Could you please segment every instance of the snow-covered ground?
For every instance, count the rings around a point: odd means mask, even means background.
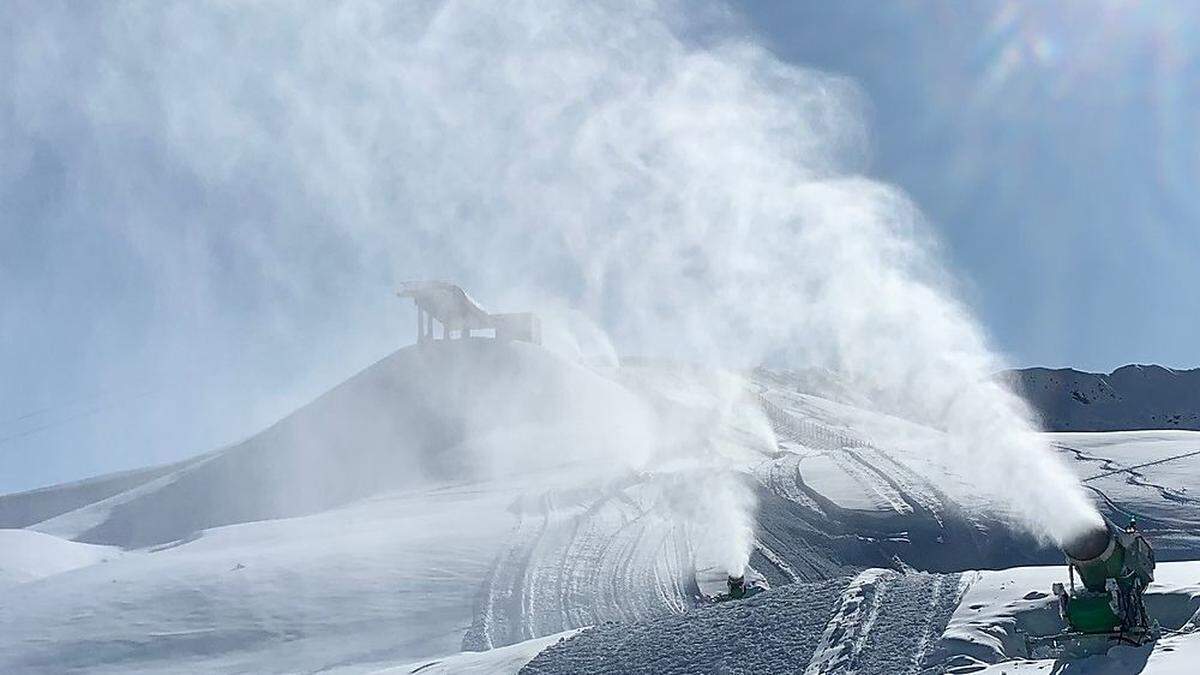
[[[814,672],[904,672],[1015,666],[1013,627],[1043,614],[1050,583],[1065,573],[1058,554],[1008,527],[993,505],[973,494],[969,479],[925,450],[941,440],[941,432],[873,410],[829,374],[756,372],[745,378],[660,363],[589,369],[530,345],[474,340],[403,349],[250,440],[173,465],[0,498],[0,568],[0,672],[466,672],[566,672],[575,669],[759,672],[781,668]],[[1164,558],[1200,560],[1200,509],[1193,495],[1200,456],[1128,472],[1120,469],[1200,448],[1200,432],[1114,432],[1049,435],[1074,471],[1096,488],[1096,501],[1114,518],[1133,512]],[[717,474],[741,483],[757,501],[751,574],[765,576],[775,589],[745,602],[707,607],[697,597],[718,587],[723,575],[693,497]],[[1163,565],[1156,593],[1194,603],[1197,567]],[[1154,667],[1195,651],[1190,635],[1165,637],[1145,658]],[[1048,567],[972,573],[1038,563]],[[1120,652],[1103,667],[1137,657]],[[597,626],[563,642],[574,629]]]
[[[1139,647],[1101,642],[1077,645],[1089,656],[1069,659],[1044,658],[1035,648],[1031,652],[1026,638],[1052,635],[1062,630],[1056,599],[1050,594],[1051,585],[1056,582],[1067,583],[1064,567],[1028,567],[963,574],[964,593],[938,646],[949,673],[989,672],[994,673],[1058,672],[1054,668],[1070,661],[1072,673],[1194,673],[1200,651],[1200,632],[1194,632],[1200,615],[1200,562],[1172,562],[1158,564],[1155,580],[1146,592],[1147,611],[1163,626],[1164,637],[1150,645]]]
[[[15,529],[1,529],[0,534],[0,588],[56,575],[75,569],[115,559],[123,554],[119,548],[78,543],[31,530]]]
[[[457,651],[471,619],[479,582],[488,574],[491,559],[504,547],[510,522],[505,508],[515,495],[508,489],[473,484],[470,488],[446,487],[436,491],[402,492],[305,517],[259,521],[210,529],[192,538],[161,547],[132,551],[115,559],[4,589],[4,602],[0,604],[0,672],[131,672],[154,671],[290,672],[393,663],[421,654]]]
[[[721,672],[726,673],[800,672],[812,675],[835,673],[1087,673],[1194,673],[1200,638],[1200,562],[1163,563],[1147,595],[1148,608],[1162,624],[1164,638],[1139,648],[1100,641],[1078,647],[1088,650],[1073,658],[1032,658],[1025,637],[1047,636],[1062,631],[1056,601],[1049,593],[1050,585],[1067,577],[1064,566],[1027,567],[958,574],[899,573],[891,570],[867,570],[852,579],[794,583],[742,602],[702,608],[685,615],[627,625],[608,624],[589,629],[574,639],[553,645],[536,655],[522,672],[539,675],[586,672],[659,673]]]
[[[1195,559],[1200,531],[1200,432],[1165,430],[1092,433],[1057,433],[1048,435],[1064,455],[1077,475],[1091,488],[1113,516],[1125,519],[1136,517],[1140,528],[1151,534],[1160,559]],[[1175,457],[1181,458],[1127,471],[1125,468]]]
[[[872,673],[918,672],[930,664],[929,657],[959,598],[959,575],[910,573],[871,569],[851,578],[790,584],[741,602],[704,607],[687,614],[631,625],[608,624],[585,631],[576,638],[551,647],[534,658],[523,672],[540,675],[586,672],[655,673],[754,673],[803,672],[810,675],[853,672]]]
[[[515,675],[540,653],[551,646],[576,635],[581,629],[575,629],[540,638],[536,638],[510,645],[482,651],[463,652],[433,659],[426,659],[406,665],[376,671],[373,675],[408,675],[419,672],[425,675]]]

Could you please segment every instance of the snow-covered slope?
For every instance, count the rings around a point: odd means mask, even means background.
[[[618,408],[630,396],[610,381],[529,344],[478,340],[406,348],[374,365],[250,440],[200,457],[115,494],[32,525],[35,529],[86,542],[136,547],[167,543],[214,526],[313,513],[389,489],[405,488],[432,479],[453,480],[490,473],[492,457],[469,455],[488,434],[523,429],[588,429],[595,410],[601,404]],[[17,507],[1,504],[3,514]]]
[[[617,641],[654,652],[626,663],[687,670],[687,654],[720,652],[732,670],[785,658],[816,673],[942,663],[941,626],[958,611],[959,575],[934,573],[1049,562],[1061,574],[1061,556],[1009,528],[993,506],[973,494],[969,480],[926,451],[941,432],[872,410],[863,398],[840,390],[831,376],[760,371],[743,378],[657,363],[598,370],[570,363],[530,344],[469,340],[402,349],[252,439],[174,465],[0,498],[0,521],[27,528],[1,533],[0,574],[10,574],[0,604],[0,672],[363,672],[410,663],[410,670],[519,668],[567,630],[602,625],[550,650],[531,669],[590,664]],[[1126,434],[1056,434],[1050,438],[1080,477],[1116,471],[1089,483],[1111,516],[1132,510],[1166,558],[1200,558],[1200,513],[1189,492],[1200,458],[1124,472],[1123,468],[1188,449],[1200,434],[1143,432]],[[722,581],[689,496],[704,490],[717,465],[698,460],[712,455],[757,497],[752,574],[762,574],[777,588],[760,599],[716,608],[698,607],[697,596]],[[733,658],[752,639],[774,640],[760,661]],[[463,650],[494,649],[482,656],[453,656]]]
[[[1166,430],[1098,433],[1063,433],[1047,434],[1053,444],[1070,460],[1068,464],[1094,493],[1103,511],[1120,523],[1134,517],[1140,527],[1152,537],[1160,560],[1192,560],[1200,558],[1200,432]]]
[[[31,581],[117,558],[123,553],[118,548],[77,543],[34,531],[19,529],[0,529],[0,588],[9,585]]]
[[[602,483],[610,473],[603,452],[628,437],[621,428],[638,415],[633,395],[612,380],[530,345],[479,340],[437,344],[399,351],[247,442],[196,458],[97,501],[32,525],[23,535],[57,541],[48,534],[135,549],[119,560],[57,576],[51,583],[22,584],[0,606],[0,671],[169,670],[182,663],[213,670],[279,672],[399,661],[457,650],[477,617],[486,582],[507,568],[496,565],[506,551],[525,543],[519,534],[527,519],[533,529],[544,511],[536,495],[553,489],[567,494],[580,473]],[[598,409],[615,415],[603,439],[594,432]],[[63,486],[62,503],[74,501],[79,485]],[[37,494],[41,503],[55,502],[54,488]],[[533,455],[551,456],[555,461],[530,461]]]
[[[478,587],[508,536],[511,518],[504,508],[517,496],[510,488],[478,484],[394,494],[313,515],[224,526],[169,546],[128,552],[121,558],[7,589],[0,607],[0,672],[184,672],[294,672],[400,662],[424,655],[457,651],[471,620]]]
[[[944,442],[941,432],[895,417],[808,394],[787,378],[759,376],[750,383],[759,389],[759,401],[775,428],[780,451],[752,468],[759,481],[759,546],[767,555],[758,564],[776,584],[792,575],[769,561],[782,560],[801,578],[825,578],[871,567],[909,565],[920,569],[946,571],[1055,561],[1059,555],[1007,525],[993,502],[980,497],[968,475],[938,459],[946,453],[929,451],[933,445]]]
[[[574,636],[580,629],[568,631],[480,652],[463,652],[442,657],[421,660],[410,664],[388,668],[377,671],[372,675],[409,675],[420,672],[424,675],[516,675],[527,664],[541,652],[550,646]]]
[[[1005,372],[1003,376],[1038,412],[1044,428],[1054,431],[1097,431],[1167,429],[1200,430],[1200,369],[1176,370],[1154,365],[1127,365],[1107,374],[1084,372],[1068,369],[1029,368]]]
[[[898,573],[890,570],[866,570],[855,578],[789,585],[738,603],[704,607],[686,615],[633,624],[597,626],[541,652],[520,672],[530,675],[556,675],[580,672],[664,673],[756,673],[801,672],[811,675],[838,673],[957,673],[1071,672],[1085,674],[1146,672],[1176,674],[1195,672],[1195,657],[1200,651],[1200,562],[1162,564],[1146,596],[1149,611],[1160,621],[1165,634],[1158,642],[1142,647],[1090,644],[1091,657],[1057,660],[1031,655],[1026,640],[1061,632],[1056,600],[1048,593],[1053,582],[1066,582],[1065,566],[1030,567],[959,574]]]
[[[88,505],[126,491],[166,474],[175,471],[194,459],[182,463],[117,473],[49,487],[0,496],[0,528],[22,528]]]

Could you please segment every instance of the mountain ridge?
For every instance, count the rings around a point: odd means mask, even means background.
[[[1068,368],[1029,367],[1004,371],[999,375],[1013,390],[1030,404],[1046,431],[1110,431],[1167,429],[1200,430],[1200,369],[1175,369],[1152,364],[1128,364],[1107,373],[1097,373]]]

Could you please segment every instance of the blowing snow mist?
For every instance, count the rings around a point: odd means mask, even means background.
[[[63,203],[64,217],[80,217],[128,242],[148,283],[163,293],[160,342],[185,354],[229,347],[193,340],[197,323],[284,343],[299,333],[333,353],[368,351],[361,341],[393,311],[387,289],[406,277],[452,278],[489,291],[499,303],[567,308],[590,317],[623,353],[654,354],[734,369],[769,362],[828,367],[890,409],[947,431],[941,452],[1028,530],[1056,541],[1099,519],[1080,489],[1039,438],[1023,403],[990,378],[1001,365],[970,313],[956,298],[919,211],[901,192],[861,176],[866,146],[861,94],[851,82],[790,64],[742,37],[693,43],[684,15],[721,16],[724,8],[669,2],[372,2],[297,7],[294,3],[115,5],[76,32],[67,7],[16,33],[9,95],[16,137],[6,142],[15,162],[32,161],[34,150],[59,154],[79,199]],[[751,494],[730,496],[731,561],[745,560]],[[79,91],[71,106],[41,90]],[[48,51],[42,36],[71,33]],[[217,314],[232,303],[246,312]]]

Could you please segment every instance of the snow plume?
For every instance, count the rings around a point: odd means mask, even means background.
[[[645,466],[665,488],[668,510],[688,531],[698,569],[716,573],[722,583],[727,576],[742,576],[754,545],[756,497],[745,468],[777,449],[775,438],[767,419],[749,394],[745,381],[736,374],[678,365],[671,367],[661,365],[643,375],[625,374],[626,382],[656,401],[652,417],[657,422],[654,437],[655,457]]]
[[[693,525],[703,532],[693,535],[700,549],[697,557],[702,560],[708,558],[714,561],[728,576],[739,577],[744,575],[755,540],[755,529],[752,515],[755,506],[753,492],[736,476],[718,474],[705,480],[698,481],[696,488],[700,497],[697,501],[704,507]]]
[[[1024,405],[989,379],[999,364],[969,312],[955,300],[920,214],[901,192],[862,177],[867,145],[859,92],[851,82],[783,62],[744,35],[727,9],[690,2],[416,1],[340,4],[246,3],[6,4],[11,37],[5,58],[3,181],[49,166],[59,173],[45,221],[104,233],[133,282],[150,290],[156,317],[148,328],[142,315],[123,343],[202,360],[205,354],[241,352],[248,335],[266,353],[278,347],[296,361],[334,364],[384,348],[408,321],[387,292],[397,280],[419,277],[454,278],[494,308],[554,307],[591,317],[622,353],[660,355],[730,368],[768,362],[824,366],[840,371],[879,402],[948,431],[944,454],[1034,531],[1054,538],[1097,519],[1076,485],[1035,435]],[[703,40],[685,17],[704,17]],[[122,326],[123,305],[105,320]],[[248,368],[245,377],[280,377]],[[726,40],[711,27],[731,26]]]

